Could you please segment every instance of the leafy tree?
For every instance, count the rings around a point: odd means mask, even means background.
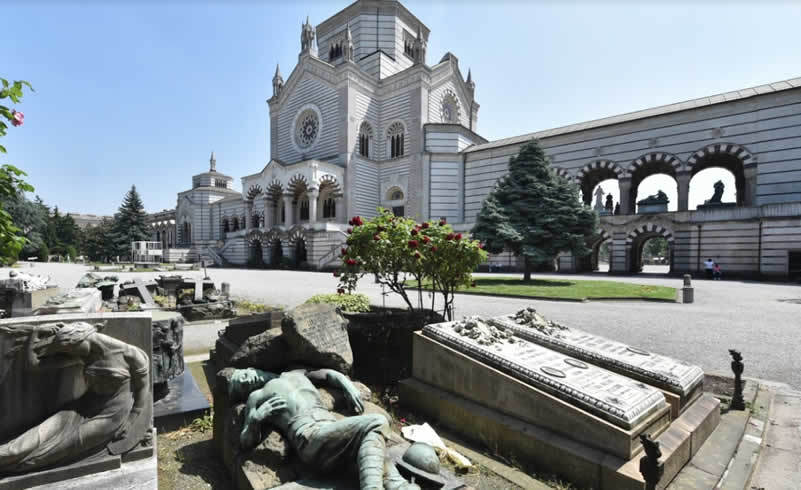
[[[112,235],[113,224],[111,220],[104,218],[98,225],[87,228],[84,234],[84,246],[83,250],[90,260],[104,262],[116,255],[116,252]]]
[[[38,253],[39,261],[44,262],[48,262],[50,253],[49,249],[46,243],[43,242],[38,250]]]
[[[111,255],[129,255],[131,251],[131,242],[136,241],[144,241],[149,239],[150,235],[146,220],[146,213],[141,199],[133,184],[131,188],[127,193],[115,217],[112,232],[114,247],[116,253]]]
[[[17,193],[16,195],[0,203],[5,210],[9,213],[15,226],[19,228],[18,235],[25,238],[26,242],[21,252],[24,257],[38,255],[38,251],[44,243],[44,230],[46,229],[48,217],[46,213],[37,203],[26,198],[24,193]]]
[[[35,190],[21,178],[27,175],[15,166],[3,163],[0,167],[0,263],[13,263],[26,242],[26,238],[17,234],[20,230],[14,223],[11,216],[3,207],[3,203],[21,193]],[[0,92],[0,101],[7,98],[17,105],[23,97],[23,90],[25,86],[32,90],[30,83],[23,81],[16,81],[9,83],[6,79],[0,78],[2,85]],[[9,123],[13,126],[22,126],[24,119],[23,114],[0,103],[0,137],[6,135]],[[0,144],[0,153],[6,153],[6,148]]]
[[[597,225],[597,215],[576,198],[578,191],[573,183],[559,176],[550,168],[546,155],[535,139],[521,147],[519,154],[510,160],[509,173],[500,179],[496,187],[485,199],[472,232],[474,237],[482,241],[490,252],[499,253],[506,249],[524,258],[524,280],[530,280],[532,268],[552,262],[561,251],[568,251],[578,257],[591,253],[586,244],[586,237],[595,233]]]

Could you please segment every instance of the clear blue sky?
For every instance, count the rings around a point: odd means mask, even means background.
[[[260,170],[269,158],[267,99],[277,61],[286,79],[298,59],[300,23],[308,14],[315,25],[349,4],[345,2],[269,2],[135,1],[17,2],[3,2],[4,29],[0,30],[0,77],[29,80],[36,90],[17,108],[26,114],[25,126],[12,129],[3,142],[10,152],[0,159],[23,167],[41,198],[65,211],[112,215],[131,183],[136,185],[149,212],[175,207],[176,193],[191,187],[191,175],[207,169],[210,150],[217,152],[217,169],[234,177],[238,187],[240,177]],[[472,67],[480,110],[477,132],[491,140],[774,81],[801,76],[801,3],[653,2],[598,3],[437,1],[404,1],[405,5],[431,29],[427,62],[435,64],[447,50],[457,55],[464,73]]]

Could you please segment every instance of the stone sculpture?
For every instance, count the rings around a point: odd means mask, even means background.
[[[247,399],[244,424],[240,436],[241,449],[250,450],[261,442],[261,423],[268,421],[284,435],[303,463],[313,471],[327,472],[333,470],[340,472],[346,466],[357,467],[361,488],[412,489],[419,490],[419,486],[406,482],[392,463],[385,462],[386,437],[389,433],[388,420],[380,414],[357,415],[340,419],[324,407],[319,393],[314,384],[325,385],[341,389],[356,414],[362,414],[364,407],[358,390],[346,376],[329,368],[314,371],[294,370],[278,374],[251,368],[234,371],[229,388],[230,400]]]
[[[659,481],[664,473],[664,462],[658,461],[662,456],[659,442],[652,439],[650,434],[641,434],[640,438],[645,454],[640,460],[640,471],[645,481],[645,485],[646,490],[655,490]]]
[[[666,204],[670,201],[668,197],[663,191],[659,190],[657,194],[651,195],[637,202],[637,204]]]
[[[315,29],[309,22],[308,16],[305,22],[302,26],[301,39],[301,43],[302,51],[305,52],[309,51],[312,49],[315,36]]]
[[[595,210],[600,212],[605,210],[602,200],[604,195],[604,190],[600,187],[598,187],[595,192],[596,202],[595,200],[594,208]]]
[[[146,440],[151,423],[147,405],[150,401],[149,372],[149,358],[143,350],[101,333],[102,324],[93,325],[83,322],[68,323],[52,323],[33,326],[21,325],[0,327],[0,339],[6,347],[1,363],[0,382],[7,373],[8,366],[21,352],[28,370],[65,370],[78,367],[83,379],[74,380],[75,384],[83,383],[87,389],[83,395],[62,407],[37,425],[30,428],[0,446],[0,474],[20,474],[62,464],[68,464],[93,455],[105,449],[113,455],[124,454]]]
[[[713,195],[709,200],[705,200],[703,204],[720,204],[725,186],[723,182],[719,180],[714,185],[714,191]]]
[[[735,384],[730,409],[735,410],[745,410],[746,407],[743,396],[743,383],[741,378],[744,368],[743,360],[741,353],[730,348],[729,352],[732,358],[731,367],[735,375]]]
[[[614,211],[614,215],[620,215],[621,213],[620,207],[620,203],[617,203],[615,206]]]
[[[606,198],[605,207],[606,212],[611,215],[613,212],[613,198],[612,194],[607,194]]]

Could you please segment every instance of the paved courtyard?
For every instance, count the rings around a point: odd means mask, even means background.
[[[458,296],[455,303],[457,315],[485,314],[494,315],[510,312],[525,306],[533,306],[553,320],[594,333],[698,364],[708,372],[730,373],[728,349],[735,348],[744,352],[745,375],[787,383],[796,388],[801,388],[801,286],[794,284],[761,283],[745,281],[715,281],[695,280],[695,301],[692,305],[622,301],[575,303],[463,295]],[[315,294],[335,292],[337,281],[330,273],[234,269],[209,269],[209,275],[217,283],[229,281],[233,295],[278,306],[293,307]],[[50,275],[61,287],[73,287],[89,267],[69,264],[38,264],[24,271]],[[187,353],[202,353],[213,345],[219,325],[189,327],[185,333],[185,349]],[[358,290],[369,295],[373,304],[381,305],[384,298],[388,306],[401,306],[402,302],[391,294],[382,299],[380,287],[370,277],[362,280]],[[634,277],[616,277],[610,279],[642,284],[681,286],[681,279],[642,275]],[[573,276],[538,274],[556,279],[606,279],[607,275]],[[155,277],[165,273],[119,273],[122,280],[132,276]],[[6,277],[9,269],[0,269],[0,277]],[[182,274],[196,276],[203,272],[191,271]]]

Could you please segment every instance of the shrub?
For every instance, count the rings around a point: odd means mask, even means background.
[[[370,304],[368,296],[364,294],[321,294],[310,297],[306,302],[312,304],[334,304],[344,311],[357,313],[370,311]]]
[[[410,309],[416,308],[403,286],[408,275],[417,281],[417,307],[423,308],[422,283],[428,282],[434,291],[441,293],[447,318],[452,320],[452,308],[455,291],[461,286],[469,286],[472,282],[471,272],[488,257],[479,241],[469,239],[454,231],[444,220],[418,223],[409,218],[394,216],[390,211],[379,208],[379,215],[366,221],[357,216],[351,219],[346,242],[347,247],[342,249],[343,270],[334,274],[341,278],[338,288],[340,294],[353,291],[359,279],[365,274],[375,275],[377,282],[387,287],[402,298]],[[435,295],[431,295],[431,310],[435,308]]]

